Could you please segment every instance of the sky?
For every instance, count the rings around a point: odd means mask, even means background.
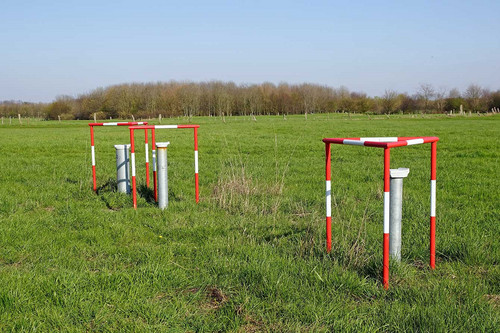
[[[492,90],[500,90],[500,1],[439,1],[383,1],[271,1],[189,1],[146,0],[138,1],[71,1],[44,1],[2,0],[0,4],[0,100],[20,100],[34,102],[49,102],[61,95],[79,96],[98,88],[122,83],[171,81],[198,81],[218,80],[246,84],[267,82],[314,83],[335,87],[346,86],[350,91],[364,92],[371,96],[382,95],[386,89],[415,94],[421,84],[432,84],[437,90],[457,88],[463,92],[470,83]]]

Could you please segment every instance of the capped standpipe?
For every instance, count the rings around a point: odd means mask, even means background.
[[[403,179],[407,177],[409,173],[409,168],[400,168],[396,169],[390,169],[390,214],[389,221],[390,225],[389,248],[389,255],[397,261],[401,261],[401,245],[402,213]]]
[[[160,209],[165,209],[168,205],[168,181],[167,158],[167,148],[170,142],[157,142],[156,144],[157,152],[156,150],[157,164],[157,173],[158,201],[158,205]]]
[[[129,158],[130,144],[121,144],[119,145],[114,145],[116,152],[117,181],[117,189],[119,193],[124,193],[128,194],[131,192],[130,175],[130,160]]]

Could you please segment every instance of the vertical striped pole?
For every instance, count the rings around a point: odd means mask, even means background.
[[[146,185],[149,189],[150,184],[149,169],[149,161],[148,142],[148,129],[145,129],[145,157],[146,175]]]
[[[384,151],[384,200],[383,223],[383,284],[385,290],[389,288],[389,232],[390,198],[390,148],[385,148]]]
[[[195,167],[195,193],[196,203],[200,202],[199,201],[199,185],[198,166],[198,140],[197,129],[195,126],[194,131],[194,147]]]
[[[153,170],[153,174],[154,198],[156,202],[158,202],[157,183],[157,172],[156,153],[156,149],[155,134],[155,130],[154,128],[151,130],[152,134],[152,152]]]
[[[131,150],[132,180],[132,187],[133,205],[134,209],[137,209],[137,200],[136,187],[135,158],[135,153],[134,134],[134,130],[130,128],[130,138]]]
[[[331,229],[331,150],[330,143],[325,143],[326,163],[326,221],[326,235],[327,241],[326,239],[327,250],[328,254],[331,250],[332,243],[331,236],[332,238]]]
[[[94,137],[94,130],[93,126],[90,126],[91,144],[91,151],[92,167],[93,185],[93,190],[95,191],[97,190],[96,181],[96,177],[95,160],[95,156]]]
[[[435,269],[435,231],[436,225],[435,227],[436,205],[436,154],[437,142],[431,142],[431,176],[430,185],[431,189],[430,198],[431,199],[430,206],[430,265],[431,269]]]

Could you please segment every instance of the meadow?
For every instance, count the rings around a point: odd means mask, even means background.
[[[151,190],[145,187],[143,134],[136,134],[139,196],[137,211],[133,209],[130,196],[116,193],[114,144],[129,143],[127,128],[96,128],[97,178],[98,192],[92,192],[89,127],[86,121],[33,121],[29,124],[0,126],[0,332],[162,331],[175,332],[258,332],[331,331],[500,332],[500,148],[500,116],[388,115],[311,114],[307,116],[209,117],[163,119],[162,124],[199,123],[200,203],[194,203],[193,140],[192,130],[158,130],[157,141],[169,141],[169,208],[161,212],[151,200]],[[391,168],[408,167],[411,172],[404,182],[402,263],[391,262],[389,291],[382,288],[382,229],[383,149],[332,145],[333,249],[328,255],[325,249],[324,137],[361,137],[366,136],[437,136],[437,258],[434,272],[428,266],[430,144],[392,149]]]

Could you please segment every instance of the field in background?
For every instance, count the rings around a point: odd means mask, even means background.
[[[200,182],[200,205],[194,204],[193,137],[191,130],[158,130],[157,141],[170,141],[169,156],[170,208],[161,212],[147,199],[151,193],[145,188],[143,133],[137,133],[137,175],[141,194],[135,212],[130,197],[114,193],[115,155],[113,145],[130,141],[126,128],[96,128],[98,194],[92,193],[89,128],[85,122],[32,122],[30,126],[8,125],[0,126],[0,331],[240,331],[244,332],[267,331],[500,331],[500,179],[497,174],[500,160],[500,116],[445,117],[441,116],[406,116],[376,117],[320,114],[304,116],[194,118],[190,121],[201,125],[199,132]],[[332,145],[333,249],[329,255],[325,252],[324,147],[322,137],[440,136],[437,148],[437,254],[436,271],[428,270],[429,161],[430,145],[404,147],[391,150],[391,167],[410,167],[410,174],[404,183],[402,264],[391,264],[389,291],[382,289],[382,229],[383,153],[381,149]],[[188,119],[163,119],[163,124],[188,123]]]

